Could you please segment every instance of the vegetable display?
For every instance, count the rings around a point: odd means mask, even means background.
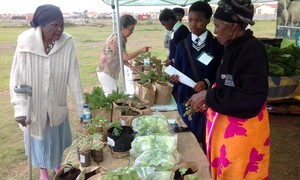
[[[177,162],[176,161],[175,156],[170,153],[163,150],[157,149],[153,150],[151,150],[143,152],[141,155],[136,158],[133,166],[135,167],[138,166],[147,166],[154,167],[156,171],[167,170],[171,170]]]
[[[290,76],[288,77],[300,75],[300,48],[296,47],[292,44],[284,48],[280,48],[276,47],[266,44],[265,46],[266,46],[268,56],[269,66],[269,76]]]
[[[155,114],[153,115],[146,115],[138,117],[134,119],[133,118],[132,124],[133,130],[139,135],[144,135],[156,133],[163,133],[170,132],[170,130],[166,117],[162,116],[164,115]]]
[[[177,150],[177,136],[175,135],[170,135],[156,134],[152,134],[154,135],[141,136],[137,136],[131,144],[130,155],[134,157],[136,157],[142,153],[149,150],[160,149],[162,149],[170,153],[171,153],[176,150]]]

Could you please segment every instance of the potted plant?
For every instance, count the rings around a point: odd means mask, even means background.
[[[169,75],[168,75],[165,73],[161,73],[157,75],[155,83],[156,90],[155,103],[156,104],[164,105],[169,104],[170,104],[172,95],[173,86],[174,85],[169,82],[170,80]]]
[[[195,180],[200,179],[197,176],[198,168],[197,163],[193,161],[185,161],[187,162],[182,162],[174,167],[173,169],[174,173],[174,180]]]
[[[134,133],[133,129],[129,126],[122,126],[121,121],[117,120],[113,120],[110,124],[110,128],[107,130],[108,136],[108,144],[113,148],[111,149],[115,152],[124,152],[129,151],[129,150],[131,147],[131,142],[133,141],[134,137]]]
[[[128,98],[124,99],[117,99],[112,102],[113,104],[113,112],[112,119],[116,119],[119,118],[120,114],[121,116],[121,111],[120,109],[124,107],[129,107],[131,104],[131,100]]]
[[[142,115],[142,112],[139,110],[133,107],[129,106],[119,106],[118,108],[117,106],[117,111],[115,111],[119,113],[114,113],[114,119],[117,119],[121,121],[122,123],[123,124],[127,126],[131,126],[132,121],[133,119]]]
[[[142,112],[142,115],[148,115],[152,114],[152,109],[147,104],[138,102],[137,100],[133,100],[131,104],[131,106],[137,109]]]
[[[103,138],[101,134],[99,133],[95,133],[91,135],[92,140],[91,149],[91,154],[93,158],[93,160],[97,163],[102,162],[104,157],[103,156],[103,149],[105,145],[105,144],[102,140]]]
[[[163,64],[161,63],[161,59],[159,59],[155,56],[151,56],[150,59],[150,60],[152,64],[153,69],[154,68],[156,73],[161,73],[162,71]]]
[[[118,179],[123,180],[121,179],[128,180],[139,180],[138,174],[137,173],[134,169],[130,168],[130,166],[126,167],[122,167],[106,172],[104,176],[104,180],[111,180]]]
[[[70,162],[66,164],[57,172],[57,173],[54,178],[54,180],[63,180],[67,179],[70,180],[74,180],[78,177],[81,172],[81,170]]]
[[[102,134],[102,138],[104,138],[101,140],[106,141],[107,139],[107,129],[109,124],[108,120],[100,117],[100,115],[96,115],[96,117],[93,117],[91,123],[88,123],[86,126],[87,131],[88,129],[89,134],[93,135],[95,133],[100,133]]]
[[[140,100],[146,103],[151,106],[155,103],[155,98],[156,90],[154,85],[152,84],[155,82],[156,76],[155,72],[152,70],[149,71],[149,72],[142,74],[141,73],[140,79],[138,82],[138,89],[136,92]]]
[[[98,86],[94,87],[91,93],[90,93],[85,92],[84,94],[85,100],[89,105],[90,110],[91,108],[92,118],[97,116],[98,115],[104,119],[106,119],[109,121],[111,121],[112,111],[112,105],[108,98],[106,97],[104,92],[103,89]]]
[[[91,162],[91,153],[92,139],[90,135],[85,135],[87,136],[83,136],[79,137],[79,139],[77,143],[78,151],[79,155],[79,159],[82,167],[86,167],[90,166]]]

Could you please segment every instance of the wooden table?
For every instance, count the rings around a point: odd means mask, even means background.
[[[198,169],[197,176],[201,177],[203,180],[207,180],[211,179],[209,171],[209,166],[208,161],[204,153],[196,139],[194,135],[190,132],[182,132],[177,134],[178,141],[177,148],[178,152],[182,155],[182,161],[193,161],[197,163]],[[134,162],[134,158],[129,156],[118,158],[113,158],[111,151],[109,147],[104,147],[104,161],[98,164],[92,161],[92,166],[102,166],[109,170],[115,169],[121,167],[128,166]],[[68,153],[65,159],[65,163],[66,162],[80,163],[79,162],[77,155],[76,145],[73,144]],[[176,111],[171,112],[164,112],[161,114],[166,115],[167,119],[176,119],[181,126],[185,125]]]

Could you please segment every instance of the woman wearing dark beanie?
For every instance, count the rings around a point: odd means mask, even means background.
[[[38,7],[35,12],[31,24],[32,28],[26,30],[19,35],[12,66],[10,79],[11,101],[14,106],[14,116],[20,127],[24,132],[25,153],[32,156],[32,165],[40,169],[40,180],[49,180],[48,169],[53,169],[57,172],[61,165],[64,150],[72,144],[72,136],[69,119],[67,95],[68,89],[72,96],[77,109],[78,125],[79,123],[83,108],[83,92],[82,90],[75,46],[72,36],[64,32],[64,20],[63,15],[59,7],[50,4],[46,4]],[[14,93],[14,87],[20,85],[28,85],[32,87],[31,124],[31,138],[29,139],[26,133],[27,124],[25,123],[26,117],[27,103],[28,99],[23,95]],[[28,151],[30,146],[31,152]],[[29,144],[31,139],[31,146]]]
[[[257,180],[268,179],[269,173],[270,147],[270,133],[268,113],[266,107],[266,101],[268,93],[268,66],[266,49],[263,43],[253,36],[253,32],[246,27],[249,25],[254,25],[253,19],[254,8],[250,0],[227,0],[219,2],[219,6],[214,15],[214,23],[215,27],[214,32],[218,40],[224,47],[224,54],[220,65],[216,74],[216,83],[212,88],[206,91],[202,91],[191,98],[187,103],[192,106],[194,110],[203,112],[206,111],[207,121],[206,137],[207,147],[207,156],[211,167],[212,179],[240,179]]]

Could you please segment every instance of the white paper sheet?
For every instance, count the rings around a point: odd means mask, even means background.
[[[191,79],[179,71],[175,68],[172,66],[170,65],[164,70],[167,74],[172,75],[178,75],[179,77],[179,81],[184,84],[192,88],[194,87],[196,83]]]

